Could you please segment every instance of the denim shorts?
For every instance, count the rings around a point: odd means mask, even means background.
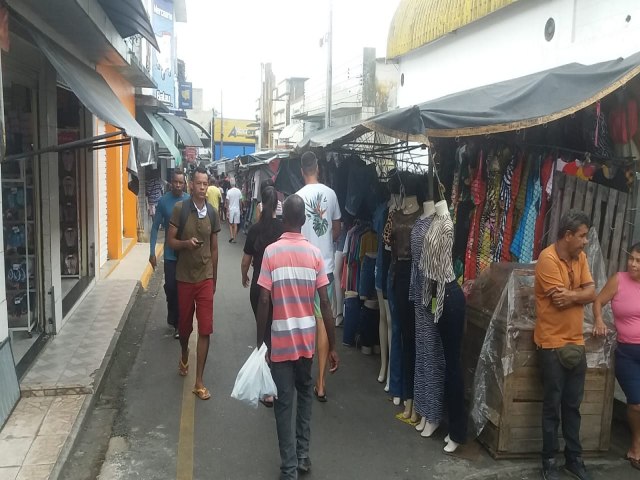
[[[368,256],[365,256],[362,261],[359,277],[358,290],[359,297],[371,298],[376,296],[375,283],[375,273],[376,259]]]
[[[627,398],[627,404],[635,405],[640,404],[640,344],[629,344],[619,343],[615,352],[615,373],[618,381]]]

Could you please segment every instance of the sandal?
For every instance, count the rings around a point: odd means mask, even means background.
[[[316,386],[314,386],[313,389],[314,394],[318,401],[322,403],[323,403],[327,402],[327,398],[326,393],[322,395],[319,394]]]
[[[209,391],[206,387],[203,387],[199,388],[194,388],[192,391],[196,396],[202,400],[207,400],[211,398],[211,395]]]
[[[184,377],[188,375],[189,364],[188,360],[186,363],[183,363],[181,358],[180,357],[179,366],[179,372],[178,370],[179,375]]]
[[[625,459],[628,460],[633,468],[640,470],[640,459],[636,459],[631,457],[627,455],[625,455]]]

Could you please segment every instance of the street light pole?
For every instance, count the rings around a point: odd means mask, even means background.
[[[224,147],[224,126],[223,105],[223,96],[222,91],[221,89],[220,100],[220,114],[221,118],[220,133],[220,160],[224,157],[223,153]]]

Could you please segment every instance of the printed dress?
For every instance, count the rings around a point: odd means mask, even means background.
[[[415,344],[416,348],[414,382],[414,408],[417,413],[431,423],[439,423],[442,418],[443,406],[445,363],[442,344],[437,326],[434,321],[434,316],[431,312],[431,306],[423,304],[422,298],[425,278],[425,273],[420,267],[424,239],[431,225],[434,215],[424,219],[418,218],[411,232],[411,243],[412,265],[409,299],[415,302]]]

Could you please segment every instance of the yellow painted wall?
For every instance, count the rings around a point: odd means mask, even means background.
[[[123,257],[123,237],[132,239],[131,245],[137,240],[137,198],[128,188],[128,175],[126,169],[129,151],[129,146],[122,147],[111,147],[106,149],[107,163],[107,176],[108,254],[110,259],[119,259]],[[135,117],[135,90],[133,86],[113,69],[107,66],[98,66],[97,70],[105,79],[111,88],[131,114]],[[114,127],[107,125],[107,132],[115,131]]]

